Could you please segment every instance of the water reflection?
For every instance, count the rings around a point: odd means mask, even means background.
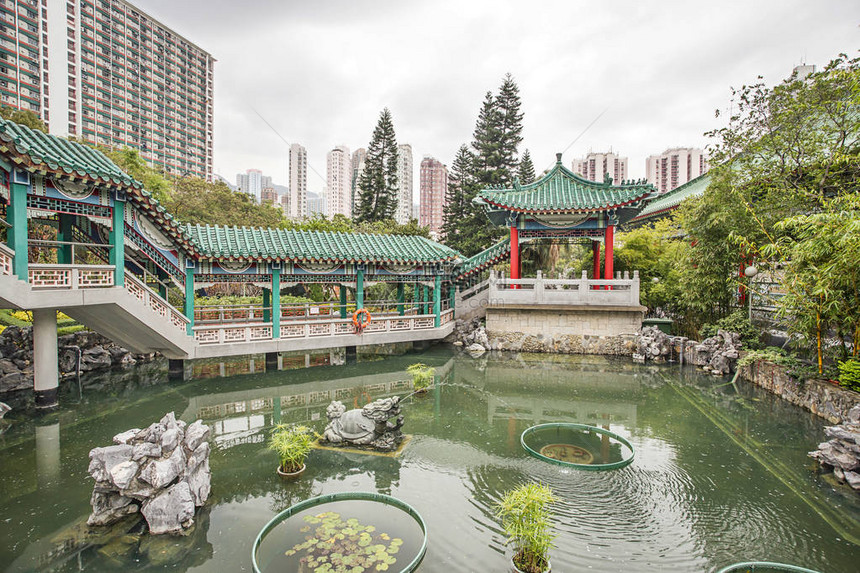
[[[129,427],[143,427],[172,409],[187,423],[201,417],[213,431],[212,496],[204,514],[198,514],[199,532],[169,558],[172,570],[248,571],[250,547],[258,530],[275,514],[303,499],[337,491],[368,490],[394,495],[416,508],[427,521],[431,539],[421,573],[504,570],[506,549],[494,515],[494,505],[505,490],[529,479],[549,484],[562,500],[556,507],[558,539],[553,555],[554,570],[639,571],[662,570],[709,571],[740,559],[767,558],[828,571],[853,571],[860,551],[843,540],[814,504],[841,504],[856,532],[857,515],[808,469],[805,453],[822,438],[823,422],[752,387],[741,386],[741,394],[691,370],[634,365],[625,359],[504,354],[474,360],[439,348],[424,353],[333,367],[331,358],[320,368],[290,370],[285,356],[278,372],[232,375],[227,363],[201,366],[200,373],[215,373],[209,378],[169,384],[128,373],[115,384],[83,380],[83,397],[42,422],[21,415],[0,439],[0,540],[0,560],[11,571],[47,570],[53,562],[57,571],[104,570],[114,561],[122,571],[151,568],[165,549],[118,537],[108,556],[99,551],[113,541],[95,541],[78,527],[88,514],[92,481],[86,478],[87,452]],[[426,396],[412,396],[404,402],[405,432],[413,437],[400,458],[366,456],[340,451],[314,450],[302,479],[286,483],[275,474],[276,457],[264,446],[272,424],[298,421],[323,430],[326,406],[334,398],[357,408],[371,400],[411,392],[406,366],[420,361],[436,368],[438,385]],[[520,447],[519,436],[528,426],[548,422],[584,423],[608,429],[630,439],[638,453],[633,465],[604,474],[572,470],[531,458]],[[589,444],[597,457],[611,456],[611,444]]]

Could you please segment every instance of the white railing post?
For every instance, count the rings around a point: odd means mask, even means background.
[[[540,303],[544,301],[544,283],[541,269],[536,272],[536,280],[534,286],[535,300]]]
[[[630,299],[629,303],[631,304],[640,305],[640,288],[639,271],[634,269],[632,281],[630,287]]]
[[[79,289],[79,278],[80,272],[77,267],[72,266],[70,270],[70,289]]]

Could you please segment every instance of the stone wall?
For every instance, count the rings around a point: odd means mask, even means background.
[[[61,378],[76,375],[78,370],[78,351],[80,351],[80,373],[112,369],[116,367],[128,367],[143,362],[152,361],[154,354],[133,354],[110,340],[94,332],[85,330],[58,337],[58,362]],[[33,390],[33,342],[32,327],[23,327],[9,326],[0,333],[0,394],[22,390]]]
[[[860,393],[845,389],[823,380],[814,380],[798,381],[790,376],[786,367],[762,361],[740,368],[740,376],[793,403],[810,411],[832,423],[837,424],[847,420],[849,411],[860,403]]]
[[[486,329],[490,339],[511,333],[558,338],[565,336],[611,337],[636,333],[640,329],[644,313],[641,309],[631,310],[618,307],[603,308],[585,308],[569,309],[561,307],[519,309],[515,308],[497,308],[489,307],[486,313]]]
[[[612,336],[596,336],[573,334],[564,334],[552,336],[541,334],[525,334],[521,332],[509,332],[489,336],[489,341],[488,345],[490,350],[502,350],[522,352],[535,352],[571,354],[608,355],[631,356],[636,346],[636,336],[632,334],[627,334]]]

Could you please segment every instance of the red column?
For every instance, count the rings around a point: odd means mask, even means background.
[[[604,279],[613,279],[613,269],[614,257],[613,253],[614,233],[614,225],[608,225],[605,230],[604,243],[605,243],[604,268]]]
[[[510,246],[511,250],[510,261],[510,275],[511,279],[520,279],[520,263],[518,237],[518,230],[516,226],[512,226],[510,229]],[[514,285],[513,288],[518,288],[518,285]]]
[[[600,278],[600,245],[599,241],[592,241],[593,267],[592,279],[596,280]]]

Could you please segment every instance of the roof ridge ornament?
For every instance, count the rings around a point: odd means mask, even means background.
[[[561,152],[557,152],[556,155],[556,161],[557,165],[561,165],[562,163],[562,157],[563,153]]]

